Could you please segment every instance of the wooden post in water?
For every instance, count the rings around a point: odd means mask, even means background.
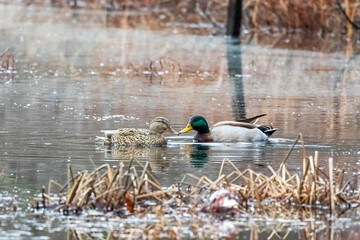
[[[242,8],[242,0],[229,0],[228,11],[227,26],[227,30],[226,34],[230,36],[237,37],[240,35],[241,29]]]
[[[228,73],[234,84],[233,103],[233,111],[234,119],[238,121],[246,117],[244,93],[243,83],[242,68],[241,41],[237,41],[233,39],[228,39],[227,44]],[[226,34],[233,37],[239,37],[241,32],[242,5],[242,0],[229,0],[228,7],[227,30]]]

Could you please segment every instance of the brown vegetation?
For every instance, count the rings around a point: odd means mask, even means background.
[[[108,15],[109,24],[113,27],[130,27],[145,28],[153,30],[158,29],[171,28],[183,32],[190,31],[204,34],[213,33],[224,32],[225,26],[227,19],[227,9],[228,1],[214,0],[210,1],[200,0],[165,1],[153,0],[140,0],[136,1],[120,0],[109,0],[105,1],[91,0],[83,1],[79,0],[69,1],[60,0],[42,1],[26,0],[25,4],[30,5],[60,7],[67,7],[75,9],[83,8],[94,9],[102,9],[112,13],[123,13],[121,14],[112,14]],[[344,34],[349,38],[351,38],[358,33],[354,30],[360,30],[360,25],[358,22],[360,17],[359,2],[356,0],[326,0],[310,1],[288,0],[266,0],[262,1],[254,0],[243,0],[243,13],[242,20],[243,24],[242,28],[251,31],[262,31],[287,32],[299,29],[306,31],[313,31],[325,34],[327,33]],[[207,27],[202,26],[202,24],[207,24]]]
[[[260,29],[266,27],[271,31],[275,30],[279,31],[301,29],[307,31],[315,31],[323,33],[333,33],[337,34],[346,33],[347,37],[350,38],[354,35],[354,28],[357,28],[357,22],[360,15],[359,4],[356,0],[344,0],[346,1],[334,0],[304,1],[290,0],[280,1],[268,0],[264,1],[246,0],[243,11],[245,15],[243,18],[245,28],[252,29]]]
[[[333,160],[329,159],[328,173],[318,166],[318,153],[314,157],[306,155],[306,150],[303,144],[303,175],[291,174],[285,166],[293,148],[302,137],[299,135],[278,169],[276,171],[269,165],[270,176],[247,169],[241,172],[229,159],[224,159],[221,165],[217,179],[211,180],[207,176],[197,177],[187,173],[180,183],[175,183],[170,187],[164,189],[151,173],[148,161],[144,164],[132,159],[126,168],[121,161],[116,169],[105,163],[91,172],[83,171],[74,176],[70,166],[68,170],[68,181],[63,185],[50,180],[48,189],[43,188],[40,197],[34,198],[38,203],[32,206],[37,209],[46,208],[55,208],[62,211],[64,215],[73,214],[79,214],[83,211],[90,210],[96,210],[99,214],[111,212],[118,216],[123,217],[134,215],[140,218],[153,213],[159,221],[153,223],[143,229],[133,229],[127,232],[131,235],[140,232],[146,235],[155,237],[162,233],[166,233],[172,236],[179,234],[183,223],[178,216],[183,214],[200,217],[204,214],[209,214],[226,218],[238,214],[263,215],[274,218],[284,218],[288,219],[301,218],[315,211],[327,212],[335,216],[341,211],[359,206],[360,201],[359,193],[350,188],[352,179],[345,183],[345,171],[337,169],[334,175]],[[232,168],[232,172],[226,174],[222,171],[226,165]],[[55,184],[60,188],[55,195],[52,192]]]
[[[4,52],[0,54],[0,80],[2,80],[9,81],[13,79],[14,73],[16,69],[15,68],[15,60],[13,52],[12,54],[12,49],[8,48],[4,51]]]

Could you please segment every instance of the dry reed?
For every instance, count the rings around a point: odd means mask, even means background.
[[[143,214],[156,211],[163,212],[166,205],[176,206],[181,213],[186,205],[187,212],[196,213],[201,212],[214,213],[223,213],[234,212],[271,215],[288,212],[290,217],[293,213],[292,208],[302,209],[302,214],[319,209],[329,211],[334,215],[338,209],[346,209],[360,205],[358,190],[349,188],[351,180],[344,184],[344,171],[336,171],[341,173],[334,175],[333,160],[329,158],[329,174],[325,173],[318,165],[318,153],[316,152],[314,157],[308,156],[302,141],[303,157],[303,175],[291,174],[286,167],[286,163],[296,142],[303,137],[299,135],[278,169],[268,166],[270,172],[269,176],[250,169],[240,171],[233,162],[228,159],[224,159],[220,168],[217,179],[211,180],[206,176],[198,177],[191,174],[186,174],[181,182],[173,185],[169,188],[163,188],[150,171],[148,162],[143,164],[132,158],[127,168],[122,161],[114,168],[107,164],[102,165],[91,172],[83,171],[73,175],[70,165],[68,169],[68,181],[63,185],[50,180],[47,192],[44,186],[41,195],[35,199],[45,208],[55,206],[65,214],[78,213],[84,210],[94,209],[103,212],[113,212],[119,215]],[[223,171],[225,166],[233,170],[226,175]],[[57,194],[52,194],[55,184],[59,189]],[[237,202],[229,207],[225,201]]]
[[[270,176],[250,169],[240,170],[228,159],[223,160],[216,179],[212,180],[206,176],[198,177],[187,173],[180,182],[164,189],[159,182],[152,174],[149,167],[149,161],[143,164],[131,157],[127,167],[121,161],[117,167],[112,167],[108,164],[101,165],[91,172],[85,171],[74,174],[69,164],[68,168],[68,180],[62,185],[50,179],[47,190],[43,187],[39,196],[34,199],[33,208],[39,211],[50,210],[59,210],[65,215],[74,214],[79,215],[82,211],[86,211],[88,215],[102,216],[107,213],[124,218],[133,216],[139,220],[136,225],[130,224],[107,235],[107,239],[126,235],[129,238],[184,238],[190,231],[194,237],[204,238],[212,236],[225,236],[230,237],[237,232],[222,229],[209,215],[216,218],[231,218],[234,225],[244,226],[244,222],[238,222],[237,217],[256,215],[265,216],[269,219],[313,219],[317,216],[323,218],[342,214],[348,209],[352,209],[359,206],[360,200],[359,191],[351,187],[352,179],[344,183],[345,172],[338,169],[334,172],[332,159],[329,159],[328,174],[319,167],[318,152],[313,156],[308,156],[304,146],[302,136],[299,135],[276,171],[269,165]],[[285,166],[293,149],[300,139],[302,144],[303,166],[302,174],[291,174]],[[74,239],[80,239],[82,234],[72,230],[71,235]],[[269,237],[275,236],[280,237],[279,232],[274,230]],[[281,237],[286,238],[289,232]]]
[[[319,31],[323,34],[329,32],[339,34],[346,32],[348,38],[352,37],[354,28],[358,29],[356,21],[357,13],[360,5],[354,0],[347,0],[343,1],[339,0],[302,1],[295,1],[289,0],[281,1],[267,0],[263,1],[251,0],[245,0],[243,9],[244,15],[244,27],[251,30],[255,29],[268,28],[272,30],[289,31],[289,30],[300,29],[307,31]]]

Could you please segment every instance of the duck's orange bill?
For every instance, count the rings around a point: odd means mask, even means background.
[[[178,133],[181,133],[179,134],[188,132],[193,129],[191,124],[189,123],[186,128],[185,128]]]
[[[180,134],[171,127],[170,127],[165,130],[165,131],[169,132],[175,135],[176,135]]]

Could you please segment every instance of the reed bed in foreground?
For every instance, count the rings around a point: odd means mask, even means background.
[[[299,208],[304,212],[318,209],[327,210],[331,214],[340,209],[346,209],[357,206],[360,202],[358,189],[350,189],[351,179],[345,183],[345,171],[338,171],[334,174],[333,159],[329,159],[328,171],[320,170],[317,151],[314,156],[307,156],[306,151],[303,144],[303,167],[302,174],[291,174],[286,167],[286,162],[291,153],[293,148],[301,137],[300,134],[277,170],[269,166],[271,174],[267,175],[248,169],[242,171],[238,169],[234,163],[227,159],[223,160],[217,178],[212,180],[206,176],[198,177],[187,173],[180,183],[174,183],[171,187],[163,188],[157,180],[151,173],[148,161],[144,164],[132,159],[127,167],[121,161],[117,167],[112,167],[107,163],[90,172],[84,170],[74,176],[70,164],[68,170],[68,181],[62,185],[50,179],[48,190],[43,187],[41,195],[34,199],[38,202],[33,208],[56,208],[65,214],[76,213],[86,210],[95,210],[99,213],[105,213],[112,212],[119,216],[128,216],[136,214],[156,213],[161,215],[159,211],[165,211],[166,206],[170,206],[178,211],[194,214],[203,213],[219,214],[228,213],[246,213],[272,215],[279,211],[283,214],[289,211],[289,215],[293,215],[293,208]],[[222,172],[226,164],[233,170],[229,173]],[[53,192],[55,185],[60,189],[54,194]]]
[[[291,220],[314,219],[325,219],[329,216],[338,216],[348,210],[359,206],[360,198],[358,187],[351,187],[353,178],[345,182],[345,171],[337,169],[334,174],[333,160],[330,158],[327,172],[318,166],[319,158],[317,151],[314,156],[308,156],[300,133],[277,170],[268,165],[269,175],[251,169],[241,170],[227,158],[222,161],[217,178],[212,180],[206,176],[198,177],[191,174],[186,174],[181,181],[164,189],[150,171],[149,162],[143,164],[132,158],[128,166],[121,162],[115,168],[106,163],[92,171],[82,171],[74,175],[70,165],[68,169],[68,181],[62,185],[50,179],[48,188],[43,187],[41,194],[34,199],[33,206],[34,211],[54,210],[62,212],[64,215],[109,216],[125,221],[121,227],[117,224],[115,229],[116,235],[129,237],[170,238],[195,237],[203,238],[210,237],[229,237],[237,232],[238,227],[243,225],[240,220],[253,215],[267,217],[267,219],[286,219]],[[302,144],[303,168],[301,174],[291,174],[286,167],[286,163],[294,147],[300,139]],[[232,219],[228,230],[219,220]],[[78,233],[73,232],[74,236],[78,237]]]

